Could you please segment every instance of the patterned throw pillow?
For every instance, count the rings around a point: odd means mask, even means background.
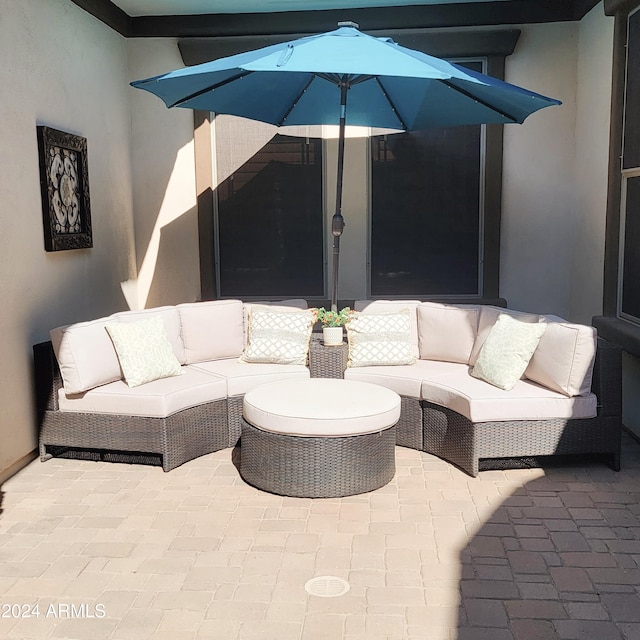
[[[532,356],[546,328],[546,323],[537,323],[521,322],[506,314],[501,314],[492,328],[483,345],[475,365],[471,371],[471,375],[502,389],[509,390],[513,388],[517,382],[523,375]]]
[[[244,362],[306,365],[307,361],[311,334],[314,321],[312,310],[273,310],[266,306],[253,305],[249,312],[248,343],[239,359]]]
[[[135,387],[158,379],[182,374],[182,368],[174,353],[168,338],[163,317],[158,316],[135,322],[108,322],[105,327],[113,342],[126,383],[130,387]]]
[[[415,360],[412,349],[410,324],[412,317],[410,308],[396,313],[369,314],[361,313],[356,313],[346,326],[349,346],[348,367],[357,367],[381,365],[402,365],[413,364]]]

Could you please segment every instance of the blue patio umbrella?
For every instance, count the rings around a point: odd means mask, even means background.
[[[339,125],[336,206],[332,221],[333,249],[333,280],[331,304],[334,310],[337,306],[339,252],[344,220],[341,212],[345,125],[356,125],[408,131],[443,126],[498,123],[522,123],[527,116],[544,107],[561,104],[558,101],[429,55],[403,47],[386,37],[373,37],[359,31],[356,24],[340,22],[337,30],[223,58],[130,83],[135,87],[146,90],[160,97],[168,107],[182,107],[244,117],[280,126],[297,125]]]

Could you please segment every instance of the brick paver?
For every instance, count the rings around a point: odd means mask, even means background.
[[[0,637],[10,639],[60,638],[209,640],[213,639],[334,640],[640,640],[640,446],[625,435],[622,473],[616,473],[599,463],[482,472],[474,479],[434,456],[397,447],[397,475],[389,485],[369,494],[339,499],[313,500],[268,495],[244,484],[237,471],[238,451],[226,450],[202,457],[164,475],[160,468],[67,460],[34,461],[0,488]],[[349,581],[350,591],[336,599],[311,596],[303,588],[308,579],[320,575],[332,575]]]

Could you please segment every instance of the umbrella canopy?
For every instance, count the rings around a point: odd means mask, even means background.
[[[134,87],[146,90],[160,97],[168,107],[182,107],[239,116],[270,123],[278,126],[331,124],[340,126],[338,153],[338,176],[335,213],[332,224],[334,265],[332,299],[332,308],[337,305],[337,281],[340,237],[344,223],[341,212],[345,125],[367,126],[408,131],[440,126],[498,123],[522,123],[527,116],[558,101],[397,44],[392,39],[373,37],[359,31],[353,23],[341,23],[337,30],[212,61],[131,83]]]

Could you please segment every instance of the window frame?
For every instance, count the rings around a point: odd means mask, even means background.
[[[629,31],[629,18],[640,11],[640,0],[605,0],[605,14],[614,17],[612,96],[609,154],[609,172],[606,220],[603,299],[603,315],[594,317],[592,321],[600,336],[620,346],[630,354],[640,357],[640,324],[621,313],[624,249],[624,226],[625,220],[623,190],[624,175],[637,168],[623,169],[623,154],[626,82],[627,66],[627,51]]]

